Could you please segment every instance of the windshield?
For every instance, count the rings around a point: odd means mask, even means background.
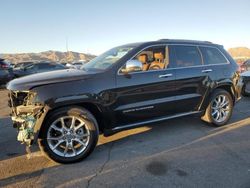
[[[124,56],[131,50],[134,48],[132,47],[125,46],[121,47],[117,47],[110,50],[104,53],[90,61],[82,66],[81,69],[85,70],[98,69],[102,71],[103,70],[105,70],[112,66],[114,64]]]

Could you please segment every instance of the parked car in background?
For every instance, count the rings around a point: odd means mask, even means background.
[[[20,62],[16,63],[13,67],[15,69],[20,69],[24,68],[24,67],[35,63],[37,61],[23,61],[25,62]]]
[[[62,62],[61,64],[66,67],[68,66],[65,66],[69,63],[66,62]]]
[[[241,72],[250,71],[250,59],[248,60],[247,60],[240,65],[240,70]]]
[[[0,59],[0,85],[6,84],[9,81],[13,78],[13,71],[11,65],[4,60],[5,59]]]
[[[7,87],[10,91],[10,106],[12,110],[13,126],[19,129],[18,140],[30,146],[38,137],[38,142],[41,149],[48,157],[58,162],[65,163],[75,162],[87,157],[94,149],[98,140],[99,133],[109,136],[120,131],[179,117],[197,114],[205,121],[216,126],[223,126],[228,122],[232,114],[234,104],[240,99],[242,85],[237,65],[230,55],[224,50],[223,46],[204,41],[172,40],[165,39],[157,41],[129,44],[114,48],[95,58],[86,64],[79,70],[72,69],[33,75],[11,81]]]
[[[242,73],[241,72],[242,82],[243,80],[242,94],[243,96],[248,97],[250,96],[250,71],[246,71]]]
[[[79,69],[85,64],[86,64],[86,61],[80,60],[81,61],[76,61],[71,63],[67,63],[66,66],[70,68]]]
[[[37,63],[33,63],[18,69],[14,69],[14,75],[16,78],[33,74],[37,73],[53,71],[58,70],[66,69],[65,66],[64,66],[61,64],[53,62],[42,61],[42,62]]]

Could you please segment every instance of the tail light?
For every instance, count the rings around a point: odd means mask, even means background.
[[[239,66],[239,69],[241,73],[245,71],[246,71],[246,70],[245,66]]]
[[[0,64],[0,67],[3,69],[8,69],[10,67],[6,64]]]

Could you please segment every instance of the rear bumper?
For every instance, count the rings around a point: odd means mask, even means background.
[[[249,95],[250,93],[250,75],[249,77],[245,77],[241,78],[243,79],[243,90],[245,90],[241,92],[244,94],[245,94]]]

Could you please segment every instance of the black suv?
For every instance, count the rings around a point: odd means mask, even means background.
[[[238,71],[238,66],[222,46],[208,42],[180,40],[172,40],[164,39],[159,41],[128,44],[114,48],[97,57],[86,64],[79,70],[70,69],[32,75],[11,81],[8,85],[10,100],[9,104],[12,108],[12,118],[14,125],[19,131],[18,140],[30,146],[34,140],[38,140],[41,150],[50,158],[58,162],[67,163],[78,161],[88,156],[96,146],[99,134],[103,133],[106,137],[119,131],[178,117],[194,114],[198,114],[206,121],[217,126],[221,126],[227,123],[231,115],[235,102],[240,99],[242,83]]]

